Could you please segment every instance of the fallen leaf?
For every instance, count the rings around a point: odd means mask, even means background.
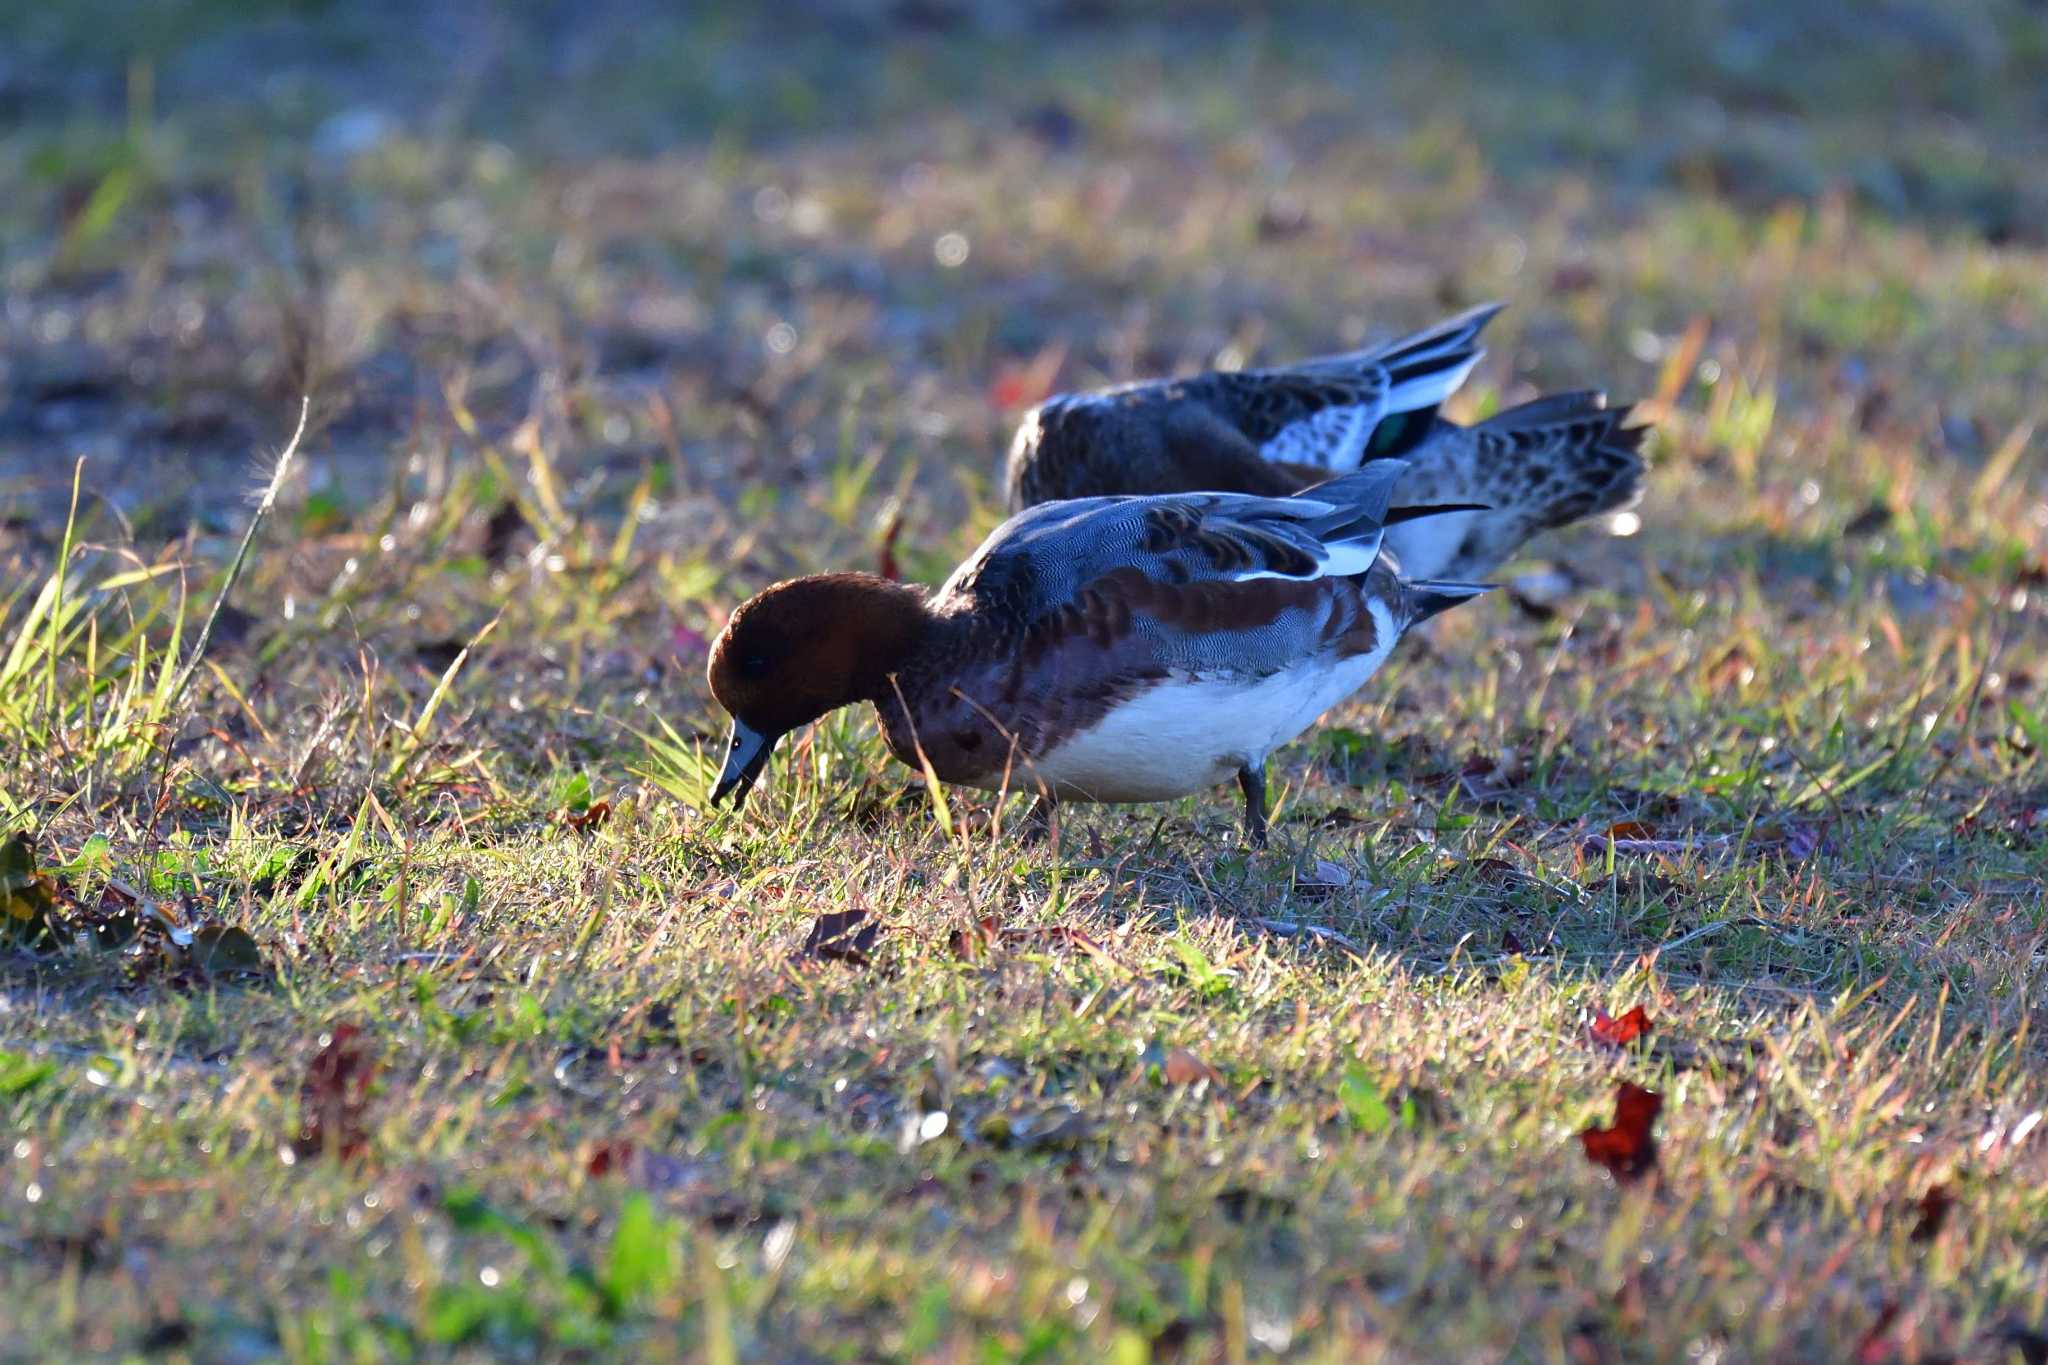
[[[991,405],[999,409],[1010,410],[1037,405],[1048,397],[1067,352],[1065,342],[1055,342],[1043,348],[1026,363],[1001,365],[990,385],[989,398]]]
[[[1916,1204],[1918,1218],[1909,1239],[1916,1242],[1930,1242],[1938,1236],[1956,1201],[1951,1187],[1946,1184],[1936,1184],[1929,1187]]]
[[[0,940],[33,948],[55,948],[65,937],[64,923],[58,913],[58,888],[54,879],[38,870],[33,845],[28,835],[18,831],[0,842]]]
[[[1351,886],[1355,879],[1352,873],[1337,863],[1322,859],[1316,859],[1312,874],[1305,876],[1297,874],[1293,889],[1298,896],[1310,899],[1326,897]]]
[[[1306,204],[1299,196],[1283,191],[1271,196],[1257,218],[1255,228],[1258,239],[1263,242],[1287,240],[1308,231],[1314,224]]]
[[[1640,821],[1621,821],[1610,825],[1605,832],[1603,839],[1613,841],[1646,840],[1655,839],[1655,833],[1652,827]]]
[[[1594,1042],[1614,1047],[1622,1047],[1651,1032],[1652,1022],[1644,1009],[1639,1003],[1618,1017],[1611,1017],[1605,1010],[1596,1007],[1594,1020],[1589,1029]]]
[[[1843,527],[1843,535],[1849,538],[1865,538],[1879,533],[1889,527],[1893,519],[1893,514],[1890,508],[1882,502],[1873,501],[1865,507]]]
[[[186,950],[193,965],[214,976],[234,974],[268,976],[270,968],[255,940],[246,930],[234,926],[207,925],[192,930],[192,942]]]
[[[823,912],[814,921],[796,957],[822,961],[842,962],[857,966],[868,966],[880,935],[880,925],[869,917],[866,910]]]
[[[330,1155],[345,1161],[363,1155],[368,1147],[367,1112],[370,1088],[379,1065],[359,1026],[343,1023],[324,1036],[299,1088],[300,1121],[291,1149],[300,1158]]]
[[[514,535],[526,527],[526,520],[516,504],[508,500],[497,508],[486,523],[483,550],[483,557],[494,565],[501,563],[509,556]]]
[[[1620,1183],[1633,1182],[1656,1166],[1656,1147],[1652,1128],[1662,1108],[1662,1096],[1624,1080],[1617,1087],[1615,1118],[1611,1127],[1590,1127],[1579,1134],[1587,1160],[1606,1168]]]
[[[635,1154],[635,1144],[629,1139],[613,1139],[593,1145],[585,1159],[585,1171],[591,1178],[598,1179],[616,1174],[624,1175],[631,1164]]]
[[[996,1146],[1029,1150],[1040,1150],[1076,1146],[1095,1133],[1095,1126],[1077,1107],[1055,1106],[1042,1110],[999,1113],[986,1116],[976,1125],[976,1135],[982,1140]]]
[[[1553,271],[1549,287],[1554,293],[1565,295],[1581,293],[1596,288],[1600,282],[1599,272],[1590,264],[1575,262],[1561,265]]]
[[[571,829],[579,831],[594,831],[603,827],[613,811],[609,800],[599,800],[578,811],[565,809],[558,814],[561,823]]]
[[[670,631],[670,642],[672,651],[679,659],[688,660],[700,659],[708,656],[712,641],[702,632],[683,624],[678,624]]]
[[[1185,1048],[1174,1048],[1167,1054],[1163,1068],[1166,1081],[1170,1085],[1178,1087],[1190,1086],[1203,1082],[1212,1082],[1217,1079],[1217,1073],[1197,1055]]]
[[[987,956],[997,942],[999,931],[998,921],[992,916],[984,916],[973,921],[965,927],[954,929],[948,937],[953,956],[963,961],[978,961]]]
[[[1887,1300],[1880,1308],[1877,1318],[1858,1343],[1854,1358],[1858,1365],[1881,1365],[1893,1356],[1895,1344],[1890,1338],[1900,1312],[1900,1306],[1896,1300]]]

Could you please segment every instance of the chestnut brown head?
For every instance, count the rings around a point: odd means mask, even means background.
[[[868,574],[834,574],[792,579],[768,588],[737,609],[712,647],[706,675],[713,695],[734,720],[723,772],[711,798],[714,804],[730,793],[742,802],[782,736],[847,704],[877,699],[886,688],[888,675],[902,667],[928,621],[921,592]]]

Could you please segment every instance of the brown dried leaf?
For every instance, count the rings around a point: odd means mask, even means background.
[[[1932,1241],[1939,1235],[1956,1201],[1952,1188],[1946,1184],[1936,1184],[1929,1187],[1916,1204],[1918,1217],[1909,1239],[1916,1242]]]
[[[1218,1073],[1197,1055],[1185,1048],[1174,1048],[1167,1055],[1163,1068],[1166,1081],[1170,1085],[1180,1087],[1190,1086],[1203,1082],[1214,1082]]]
[[[949,942],[953,955],[963,961],[979,961],[986,957],[996,944],[1000,931],[998,921],[992,916],[985,916],[950,932]]]
[[[300,1159],[329,1155],[346,1162],[366,1153],[369,1140],[367,1117],[370,1089],[378,1068],[376,1057],[362,1030],[352,1024],[340,1024],[324,1037],[299,1086],[300,1125],[290,1147]]]
[[[612,814],[612,806],[608,800],[598,800],[580,811],[563,810],[558,817],[563,825],[573,830],[593,832],[602,828]]]
[[[869,965],[880,936],[881,926],[870,918],[865,910],[823,912],[814,920],[803,944],[796,955],[800,959],[840,962],[863,967]]]

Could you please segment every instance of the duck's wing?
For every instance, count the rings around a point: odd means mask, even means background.
[[[1022,627],[1067,605],[1088,586],[1114,573],[1169,587],[1269,579],[1302,582],[1367,573],[1377,560],[1387,525],[1390,493],[1407,466],[1400,460],[1384,460],[1293,497],[1274,498],[1218,493],[1080,499],[1031,507],[997,528],[939,591],[939,604],[971,605]]]
[[[1242,434],[1266,461],[1345,473],[1369,460],[1402,455],[1430,432],[1438,406],[1461,385],[1484,354],[1477,337],[1503,305],[1487,304],[1378,347],[1315,359],[1292,366],[1209,375],[1189,385],[1190,396],[1197,396]]]

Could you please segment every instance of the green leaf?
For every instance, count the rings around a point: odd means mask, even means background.
[[[603,1285],[605,1297],[616,1312],[643,1295],[658,1291],[673,1281],[674,1269],[671,1251],[675,1231],[667,1220],[658,1217],[647,1195],[636,1193],[623,1204],[606,1261]]]
[[[0,1097],[12,1098],[27,1092],[55,1074],[58,1068],[55,1062],[0,1049]]]
[[[2032,747],[2037,751],[2048,751],[2048,721],[2034,713],[2017,701],[2011,701],[2008,705],[2009,715],[2017,727],[2024,733]]]
[[[557,786],[554,804],[556,809],[580,814],[587,810],[591,803],[591,786],[585,773],[577,772]]]
[[[1393,1116],[1378,1085],[1372,1075],[1362,1063],[1354,1061],[1347,1065],[1338,1092],[1338,1098],[1349,1122],[1355,1130],[1368,1133],[1381,1133],[1391,1125]]]

